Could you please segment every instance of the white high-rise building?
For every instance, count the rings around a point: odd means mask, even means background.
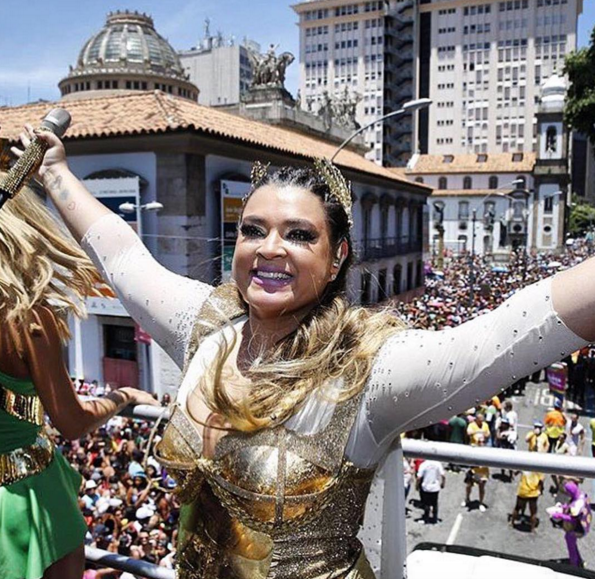
[[[249,55],[249,50],[260,53],[260,45],[252,41],[245,39],[242,44],[237,44],[233,38],[225,39],[220,32],[212,36],[210,30],[210,21],[206,19],[204,35],[196,47],[178,52],[182,65],[191,82],[200,87],[198,102],[206,106],[222,106],[238,104],[243,93],[247,91],[250,85],[252,77],[252,66]]]
[[[561,73],[565,55],[576,48],[577,19],[582,11],[582,0],[421,0],[418,7],[419,45],[417,53],[418,97],[430,97],[434,101],[431,109],[420,112],[418,140],[420,152],[430,154],[489,153],[537,150],[537,125],[536,116],[541,84],[555,72]]]
[[[315,112],[329,98],[347,93],[352,96],[357,95],[361,99],[357,106],[356,120],[362,126],[382,116],[387,104],[384,92],[386,74],[406,65],[412,72],[414,59],[413,48],[413,35],[406,28],[412,26],[413,18],[405,13],[414,6],[413,0],[385,1],[308,0],[292,6],[299,17],[300,39],[300,89],[302,108]],[[407,116],[382,124],[378,124],[365,131],[365,142],[371,149],[366,158],[381,164],[395,162],[393,156],[403,154],[403,165],[411,153],[411,118]],[[391,111],[395,99],[400,99],[401,104],[413,95],[413,74],[400,75],[398,81],[404,90],[389,96]],[[393,139],[394,150],[383,150],[384,137],[391,128],[400,124],[407,128],[397,136],[403,141],[398,145]],[[397,46],[386,42],[388,31],[390,36],[397,25],[404,41]],[[391,82],[397,82],[397,78],[391,78]]]

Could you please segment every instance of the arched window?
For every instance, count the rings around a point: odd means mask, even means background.
[[[469,202],[465,201],[461,201],[459,202],[458,211],[458,217],[460,221],[465,221],[469,219]]]
[[[447,178],[445,177],[440,177],[438,181],[438,189],[442,189],[444,190],[448,188]]]
[[[470,190],[468,189],[472,189],[472,178],[468,176],[465,176],[463,182],[463,189]]]
[[[554,126],[548,126],[546,133],[546,146],[545,148],[546,152],[550,152],[554,153],[557,149],[557,128]]]
[[[458,237],[458,244],[459,248],[458,248],[460,252],[465,252],[467,248],[467,236],[461,233]]]
[[[516,189],[526,189],[526,177],[521,175],[516,177],[515,182],[516,180]]]
[[[416,177],[415,180],[415,182],[420,183],[424,183],[424,181],[423,177]]]
[[[496,176],[490,176],[489,179],[489,188],[492,189],[497,189],[498,187],[498,177]]]

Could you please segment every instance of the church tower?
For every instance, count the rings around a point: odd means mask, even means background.
[[[541,86],[541,101],[536,115],[537,123],[537,156],[534,171],[534,182],[535,190],[532,222],[534,234],[531,245],[540,250],[555,250],[564,248],[565,220],[568,200],[569,168],[569,135],[563,123],[564,104],[566,89],[566,81],[555,73]]]

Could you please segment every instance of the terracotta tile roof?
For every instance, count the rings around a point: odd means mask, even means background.
[[[47,102],[21,106],[0,108],[1,136],[15,141],[25,122],[35,125],[52,107],[59,106],[67,109],[72,116],[72,123],[65,136],[66,140],[99,137],[161,133],[178,130],[191,130],[258,146],[302,158],[331,157],[336,149],[334,144],[282,128],[265,124],[230,114],[215,108],[207,107],[157,91],[121,95],[51,103]],[[415,183],[387,168],[381,167],[352,151],[344,150],[336,158],[336,165],[389,180],[407,184],[408,188],[415,187],[419,193],[431,194],[431,188]]]
[[[523,173],[532,172],[537,155],[533,152],[517,153],[461,154],[453,154],[451,163],[444,162],[444,158],[449,155],[419,155],[415,160],[414,166],[406,169],[405,174],[410,175],[435,174],[474,173]],[[520,161],[512,161],[516,154],[522,157]],[[485,156],[485,162],[479,162],[478,157]]]

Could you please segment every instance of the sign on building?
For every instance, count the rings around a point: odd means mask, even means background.
[[[220,189],[221,193],[221,231],[222,249],[221,253],[222,257],[221,276],[223,282],[229,281],[231,277],[232,265],[233,256],[237,237],[237,227],[242,209],[242,198],[249,193],[251,187],[251,183],[222,180]]]

